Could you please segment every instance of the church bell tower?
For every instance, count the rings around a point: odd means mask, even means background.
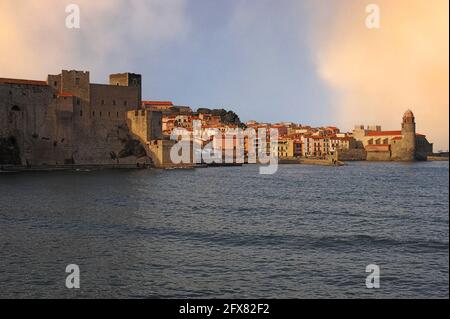
[[[403,115],[402,128],[402,134],[403,136],[402,141],[402,145],[404,160],[409,161],[415,161],[416,133],[416,128],[415,119],[414,115],[412,111],[408,109]]]

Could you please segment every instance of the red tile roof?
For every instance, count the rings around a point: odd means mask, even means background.
[[[144,105],[148,105],[163,106],[173,106],[173,102],[169,101],[142,101],[143,106]]]
[[[58,96],[63,97],[74,97],[75,95],[71,93],[67,92],[62,92],[58,93]]]
[[[375,131],[367,132],[367,136],[402,136],[402,131],[400,130],[396,130],[394,131]],[[425,135],[417,133],[416,132],[416,136],[425,136]]]
[[[367,133],[367,136],[389,136],[402,135],[402,132],[399,130],[395,130],[397,131],[372,131]]]
[[[349,141],[353,140],[353,138],[348,136],[344,136],[346,137],[337,137],[338,140]]]
[[[19,79],[0,78],[0,84],[11,84],[30,85],[36,85],[43,86],[48,84],[44,81],[29,80]]]

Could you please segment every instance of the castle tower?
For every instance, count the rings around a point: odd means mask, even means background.
[[[128,73],[119,73],[115,74],[111,74],[110,77],[110,85],[122,86],[137,87],[139,90],[139,103],[137,107],[138,108],[142,107],[141,106],[142,100],[142,77],[140,74]]]
[[[57,93],[69,93],[74,95],[86,101],[90,101],[90,74],[88,71],[66,70],[62,70],[62,73],[58,75],[48,75],[47,84],[54,89]]]
[[[408,109],[403,115],[402,128],[402,136],[403,134],[402,143],[402,159],[408,161],[415,161],[416,132],[416,128],[415,119],[414,115],[412,111]]]

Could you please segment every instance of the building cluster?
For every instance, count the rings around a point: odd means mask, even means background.
[[[242,146],[245,159],[253,153],[257,157],[259,152],[285,159],[290,159],[302,157],[325,158],[332,156],[339,150],[346,150],[357,148],[357,144],[351,133],[341,133],[339,129],[333,126],[316,128],[309,126],[305,126],[291,122],[285,122],[272,124],[249,121],[241,125],[226,123],[222,120],[221,116],[210,113],[199,113],[186,106],[176,106],[170,101],[143,101],[142,106],[147,110],[155,112],[162,112],[162,133],[165,139],[169,139],[170,135],[180,129],[192,133],[194,129],[193,125],[196,121],[201,124],[201,136],[196,139],[202,147],[212,142],[214,149],[223,151],[222,158],[231,147],[236,156],[238,146],[237,136],[231,136],[232,141],[228,142],[225,132],[232,132],[236,129],[242,128],[244,133]],[[270,130],[276,130],[278,134],[277,143],[271,143]],[[246,134],[248,129],[252,129],[257,134],[252,138]],[[216,132],[221,133],[220,139],[214,137]],[[194,142],[195,138],[191,134],[191,142]],[[259,136],[259,132],[263,132],[264,136]]]
[[[168,167],[177,165],[171,161],[170,152],[176,141],[171,138],[171,134],[181,129],[185,132],[193,132],[195,123],[201,123],[200,143],[204,146],[213,141],[223,152],[222,156],[231,149],[235,155],[238,148],[243,146],[245,159],[251,155],[263,153],[285,159],[294,159],[303,157],[320,158],[331,158],[347,160],[422,160],[432,153],[432,146],[424,135],[415,133],[415,117],[409,109],[403,116],[401,131],[382,131],[380,126],[358,126],[351,132],[341,132],[336,126],[312,127],[290,122],[274,123],[260,123],[253,121],[242,123],[231,122],[214,112],[194,111],[191,107],[175,105],[169,101],[151,101],[142,99],[141,75],[130,73],[110,74],[108,85],[91,83],[89,72],[63,70],[59,75],[48,75],[46,81],[38,81],[0,78],[0,165],[43,166],[78,165],[147,166]],[[253,139],[245,135],[242,144],[235,136],[229,144],[224,134],[219,140],[213,138],[215,132],[224,133],[239,128],[252,129],[257,133]],[[276,144],[271,141],[270,130],[277,130]],[[191,143],[195,142],[192,136]]]
[[[357,125],[352,132],[341,132],[339,128],[333,126],[323,127],[316,127],[304,126],[290,122],[271,124],[252,121],[245,123],[249,127],[259,128],[261,127],[278,129],[279,135],[277,145],[272,145],[271,153],[282,159],[288,159],[301,157],[308,158],[329,158],[339,160],[354,160],[387,161],[394,160],[403,161],[426,160],[433,152],[433,144],[428,142],[425,135],[416,133],[416,126],[414,114],[411,110],[407,110],[402,117],[401,130],[389,131],[383,131],[380,125],[373,125],[369,126]]]
[[[282,158],[288,159],[301,157],[322,158],[333,156],[340,150],[347,150],[358,147],[350,133],[341,133],[339,128],[333,126],[321,127],[316,127],[306,126],[290,122],[285,122],[272,124],[266,123],[259,123],[255,121],[250,121],[246,123],[247,127],[251,127],[256,129],[263,128],[267,130],[274,129],[278,130],[278,137],[277,144],[272,144],[270,150],[272,155]],[[269,135],[267,136],[268,143],[270,141]]]

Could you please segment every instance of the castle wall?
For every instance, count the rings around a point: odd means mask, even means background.
[[[367,161],[390,161],[391,159],[391,153],[388,151],[378,152],[374,151],[370,151],[368,152],[367,153]]]
[[[428,142],[424,136],[419,136],[417,137],[416,138],[416,145],[415,154],[416,160],[423,161],[427,160],[427,157],[432,155],[433,153],[433,144]]]
[[[148,110],[127,111],[128,124],[134,138],[138,139],[145,147],[155,166],[161,168],[185,166],[189,166],[190,164],[183,163],[179,164],[174,164],[170,157],[170,153],[173,146],[175,145],[176,141],[168,140],[164,140],[162,137],[162,113]],[[193,159],[191,155],[191,163]]]
[[[404,151],[403,140],[397,140],[392,142],[390,146],[391,148],[391,159],[395,161],[399,161],[404,160],[405,157],[407,156]]]
[[[0,163],[32,166],[47,165],[95,165],[118,164],[134,165],[150,161],[144,147],[132,135],[127,122],[127,110],[140,108],[140,86],[131,87],[89,84],[89,72],[64,71],[59,75],[49,75],[46,83],[37,85],[0,83]],[[13,154],[21,154],[17,157]]]
[[[20,165],[31,165],[50,162],[54,159],[54,153],[55,149],[53,136],[54,132],[54,124],[56,120],[57,99],[53,91],[50,87],[43,85],[13,84],[0,84],[0,137],[7,139],[13,137],[16,141],[17,146],[20,151]],[[34,154],[39,153],[37,157]]]
[[[352,149],[340,149],[336,151],[337,160],[342,161],[359,161],[366,160],[367,158],[367,152],[363,149],[358,149],[354,148]]]
[[[133,139],[127,120],[127,112],[131,109],[136,109],[140,104],[138,87],[115,86],[98,84],[90,84],[90,90],[89,103],[81,106],[75,114],[79,115],[74,128],[74,134],[77,138],[74,155],[76,163],[89,164],[124,164],[131,165],[148,161],[148,159],[142,151],[142,147],[135,149],[136,140]]]
[[[156,167],[166,168],[169,167],[186,166],[186,164],[174,164],[170,157],[170,152],[173,146],[175,145],[176,141],[168,140],[154,140],[149,144],[151,154],[154,161]]]

